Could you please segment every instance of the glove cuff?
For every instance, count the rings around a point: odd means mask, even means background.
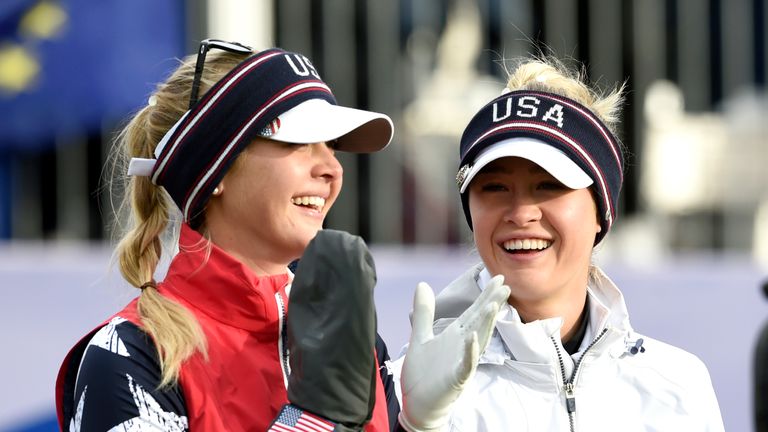
[[[398,416],[398,420],[400,424],[406,431],[411,432],[443,432],[448,430],[446,422],[444,420],[440,425],[427,427],[423,426],[419,427],[415,426],[408,420],[403,411],[401,411]]]
[[[281,409],[277,417],[270,426],[267,432],[284,432],[288,430],[293,431],[309,430],[327,432],[332,432],[336,429],[337,425],[331,421],[311,413],[293,404],[286,404]]]

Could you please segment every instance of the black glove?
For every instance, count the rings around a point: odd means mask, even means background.
[[[288,398],[293,405],[336,422],[336,430],[360,430],[371,418],[375,401],[376,379],[375,349],[376,319],[373,297],[376,275],[374,262],[363,240],[345,232],[322,229],[309,244],[297,267],[290,293],[287,322],[288,342],[291,373],[289,377]]]

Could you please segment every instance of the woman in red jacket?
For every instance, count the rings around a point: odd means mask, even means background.
[[[76,345],[62,365],[57,384],[57,407],[61,429],[70,431],[141,430],[174,431],[265,431],[282,412],[279,425],[310,421],[319,430],[333,430],[335,421],[286,404],[289,369],[285,323],[292,274],[287,266],[301,255],[320,229],[342,186],[342,169],[334,151],[376,152],[390,143],[394,127],[386,115],[338,106],[331,92],[307,57],[275,48],[256,53],[239,44],[206,39],[195,58],[188,58],[153,94],[118,137],[121,153],[128,176],[124,207],[130,209],[130,227],[116,248],[123,278],[141,291],[138,297]],[[381,379],[377,377],[369,422],[358,425],[366,431],[388,431],[387,399]],[[170,237],[179,227],[176,255],[169,256],[161,241]],[[170,264],[163,281],[156,282],[159,262],[170,257]],[[381,344],[378,355],[387,355]]]

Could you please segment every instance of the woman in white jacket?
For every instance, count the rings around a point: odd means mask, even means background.
[[[427,284],[419,284],[414,301],[413,331],[406,356],[392,366],[400,381],[403,406],[399,422],[409,431],[723,431],[723,423],[706,366],[692,354],[633,331],[621,291],[590,261],[594,247],[602,241],[614,222],[624,171],[623,152],[615,133],[622,97],[622,87],[604,96],[587,86],[581,76],[551,60],[535,60],[520,65],[511,75],[504,93],[484,106],[468,124],[461,139],[457,182],[464,211],[482,262],[466,272],[434,298]]]

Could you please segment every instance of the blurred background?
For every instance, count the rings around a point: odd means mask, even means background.
[[[152,88],[206,37],[239,41],[260,49],[275,46],[307,54],[342,104],[386,112],[397,125],[393,144],[376,155],[339,155],[345,170],[344,190],[326,226],[359,234],[370,243],[378,268],[377,306],[380,330],[394,355],[408,339],[410,295],[417,281],[427,280],[438,290],[479,258],[473,255],[454,180],[458,162],[458,137],[475,111],[502,91],[507,69],[518,59],[544,50],[574,65],[583,64],[590,79],[605,90],[626,80],[628,92],[621,137],[629,150],[619,221],[594,258],[623,289],[636,330],[682,347],[701,357],[710,369],[728,431],[752,431],[752,357],[756,335],[768,316],[768,308],[759,288],[768,269],[768,96],[765,89],[768,64],[768,0],[309,0],[1,0],[0,5],[0,345],[4,387],[0,395],[0,431],[55,431],[53,382],[60,361],[77,338],[135,296],[111,265],[112,213],[104,181],[104,165],[113,137],[132,112],[145,104]]]

